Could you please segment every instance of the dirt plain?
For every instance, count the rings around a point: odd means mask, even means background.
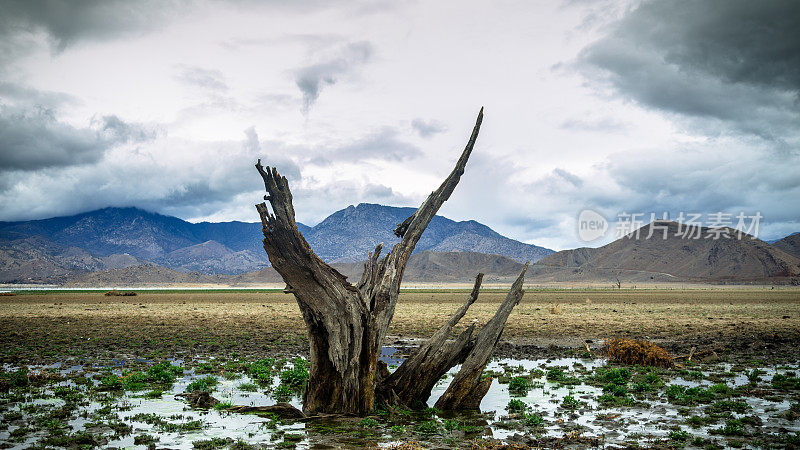
[[[101,292],[66,292],[30,293],[0,297],[0,362],[15,364],[36,364],[65,361],[102,363],[113,359],[215,356],[245,356],[306,354],[307,344],[302,318],[293,296],[281,292],[211,291],[139,291],[135,297],[107,297]],[[688,352],[691,347],[714,349],[720,357],[796,358],[800,353],[800,288],[728,288],[709,287],[688,289],[529,289],[509,319],[498,354],[513,357],[528,357],[582,351],[586,340],[593,349],[608,337],[627,337],[655,341],[676,354]],[[412,290],[401,292],[387,345],[405,346],[430,335],[466,299],[466,291],[440,290]],[[486,290],[470,310],[460,326],[488,320],[506,293],[501,290]]]

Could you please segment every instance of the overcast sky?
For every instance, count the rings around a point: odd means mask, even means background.
[[[774,239],[800,229],[800,2],[735,0],[631,2],[569,1],[336,2],[332,1],[0,1],[0,220],[21,220],[71,214],[108,206],[136,206],[194,221],[258,220],[254,205],[263,196],[263,185],[253,165],[258,157],[290,178],[298,220],[311,226],[338,209],[361,202],[414,207],[443,180],[463,147],[480,106],[486,107],[483,128],[464,178],[440,214],[456,220],[475,219],[510,237],[558,250],[585,245],[577,236],[576,217],[587,207],[613,220],[620,212],[762,214],[760,238]]]

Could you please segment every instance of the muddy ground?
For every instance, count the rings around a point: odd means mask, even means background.
[[[0,296],[0,448],[82,447],[127,448],[361,448],[379,445],[400,448],[715,448],[796,448],[800,443],[800,289],[747,289],[635,290],[529,290],[509,319],[505,335],[486,374],[497,379],[481,404],[481,413],[446,413],[430,408],[418,411],[377,409],[371,417],[304,422],[230,412],[232,405],[264,405],[286,400],[299,407],[305,381],[307,345],[302,320],[293,298],[280,292],[142,292],[130,297],[108,297],[100,293],[48,293]],[[393,370],[419,340],[429,336],[465,299],[467,292],[414,291],[402,293],[382,358]],[[608,361],[598,347],[608,337],[626,337],[656,341],[678,356],[696,348],[694,361],[667,368],[627,366]],[[506,292],[486,291],[462,322],[487,321]],[[208,409],[189,406],[180,395],[199,390],[207,391],[220,402]],[[438,383],[428,405],[433,405],[453,376],[453,370]]]
[[[279,292],[140,292],[134,297],[107,297],[101,293],[42,293],[0,297],[0,363],[33,364],[73,361],[98,362],[130,358],[156,359],[199,356],[254,357],[306,354],[308,348],[301,316],[293,297]],[[796,359],[800,352],[800,289],[761,289],[628,290],[529,290],[511,315],[497,356],[527,358],[582,351],[586,339],[593,348],[610,336],[653,340],[677,354],[688,352],[691,347],[702,349],[713,348],[722,359],[748,357]],[[467,292],[426,291],[401,293],[387,345],[402,345],[430,335],[465,300]],[[486,322],[505,295],[504,291],[484,291],[461,323]]]

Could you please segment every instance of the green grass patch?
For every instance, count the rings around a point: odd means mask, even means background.
[[[559,367],[549,368],[546,374],[546,379],[551,382],[558,383],[564,385],[576,385],[581,384],[581,380],[577,377],[571,376],[566,373],[563,368]]]

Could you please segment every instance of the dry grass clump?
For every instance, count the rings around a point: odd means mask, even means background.
[[[136,293],[131,291],[123,292],[117,291],[116,289],[114,290],[108,291],[103,295],[108,296],[134,296],[138,295]]]
[[[663,348],[651,342],[622,338],[613,338],[606,341],[603,349],[610,358],[624,364],[652,366],[655,367],[671,367],[673,364],[673,357]]]
[[[562,314],[563,312],[559,304],[554,304],[556,305],[551,305],[548,310],[550,314]]]

